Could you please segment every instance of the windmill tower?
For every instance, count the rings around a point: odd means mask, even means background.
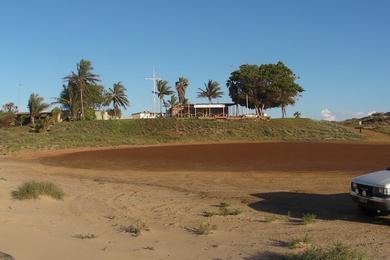
[[[162,79],[156,76],[155,67],[153,67],[153,72],[152,77],[148,77],[144,79],[153,81],[153,85],[152,98],[153,98],[152,111],[151,111],[153,114],[154,116],[156,113],[156,101],[157,85],[157,81]]]

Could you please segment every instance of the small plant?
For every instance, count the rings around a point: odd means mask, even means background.
[[[292,249],[303,248],[310,244],[311,240],[310,236],[307,234],[302,238],[295,238],[287,242],[286,244],[289,249]]]
[[[199,235],[208,235],[212,233],[213,231],[217,230],[217,226],[216,225],[212,225],[209,223],[201,223],[200,226],[194,231]]]
[[[315,223],[316,219],[316,215],[314,214],[308,213],[304,213],[306,214],[303,214],[302,220],[302,224],[306,225],[309,224]]]
[[[242,213],[243,212],[239,209],[230,209],[225,207],[221,207],[220,210],[220,211],[219,215],[223,216],[234,215],[238,215]]]
[[[272,216],[265,216],[264,218],[264,222],[270,223],[275,221],[279,219],[274,215],[270,215]]]
[[[320,259],[329,260],[362,260],[366,259],[365,254],[355,249],[345,245],[341,243],[337,243],[327,248],[313,247],[307,249],[300,253],[288,256],[287,259],[292,260],[322,260]]]
[[[231,206],[230,203],[225,202],[221,202],[219,205],[220,208],[226,208]]]
[[[37,199],[42,195],[50,196],[51,197],[58,200],[62,200],[64,195],[64,193],[61,188],[54,184],[50,182],[42,182],[30,181],[25,183],[21,186],[19,186],[17,190],[12,192],[12,196],[16,199],[20,200],[31,199]]]
[[[136,237],[140,236],[143,230],[144,231],[148,231],[150,230],[146,225],[145,223],[139,220],[136,223],[129,226],[127,226],[121,227],[121,231],[124,232],[129,233]]]
[[[83,240],[86,239],[93,239],[97,237],[95,234],[89,233],[84,234],[82,233],[78,233],[80,234],[76,234],[71,237],[81,239]]]
[[[203,214],[204,217],[212,217],[218,214],[215,212],[208,211],[204,211]]]

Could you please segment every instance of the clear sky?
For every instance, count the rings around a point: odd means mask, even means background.
[[[281,60],[300,77],[299,82],[306,90],[296,105],[288,108],[288,115],[298,110],[305,116],[318,119],[323,117],[340,119],[365,114],[374,111],[390,111],[390,1],[346,0],[325,0],[321,1],[303,0],[213,0],[142,0],[137,1],[113,0],[33,0],[2,0],[0,6],[0,105],[10,101],[21,104],[21,110],[26,110],[27,97],[33,92],[40,93],[49,103],[60,92],[64,76],[75,70],[76,64],[82,58],[91,60],[104,85],[110,88],[115,81],[122,81],[128,89],[131,105],[126,114],[151,109],[152,82],[143,80],[152,73],[152,67],[156,66],[158,76],[168,81],[172,87],[179,76],[187,76],[191,83],[187,93],[191,102],[208,102],[197,98],[197,91],[209,78],[220,82],[226,95],[219,101],[230,101],[225,84],[231,71],[246,63],[254,64],[273,63]],[[280,110],[271,110],[270,115],[280,117]]]

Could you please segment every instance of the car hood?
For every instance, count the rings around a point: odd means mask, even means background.
[[[379,187],[383,187],[390,188],[390,171],[388,170],[384,170],[382,171],[378,171],[367,174],[354,178],[352,181],[361,184],[370,185]]]

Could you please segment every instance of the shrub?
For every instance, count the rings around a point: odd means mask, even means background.
[[[16,116],[14,113],[10,112],[1,112],[0,110],[0,128],[3,127],[8,127],[14,125]]]
[[[81,234],[76,234],[71,237],[81,239],[83,240],[86,239],[93,239],[97,237],[95,234],[89,233],[85,234],[79,233]]]
[[[52,121],[53,122],[51,117],[47,116],[46,118],[37,120],[36,124],[35,129],[37,132],[45,132],[49,130],[52,125]]]
[[[302,220],[302,224],[306,225],[309,224],[315,223],[316,219],[316,215],[315,214],[307,213],[305,214],[303,214]]]
[[[300,253],[288,256],[287,259],[292,260],[362,260],[366,259],[365,254],[357,250],[345,245],[341,243],[337,243],[325,249],[316,247],[309,248]]]
[[[124,232],[129,233],[136,237],[140,236],[143,230],[148,231],[150,230],[146,225],[145,223],[139,220],[135,222],[136,223],[129,226],[125,226],[121,227],[121,231]]]
[[[38,199],[40,195],[44,195],[49,196],[55,199],[59,200],[63,199],[64,193],[61,188],[50,182],[43,182],[29,181],[18,187],[18,189],[12,193],[13,197],[16,199],[20,200],[31,199]]]
[[[201,223],[197,229],[194,231],[199,235],[206,235],[210,234],[214,231],[217,230],[217,226],[216,225],[212,225],[209,223]]]
[[[96,115],[94,110],[90,109],[86,111],[84,115],[84,119],[88,121],[96,120]]]
[[[309,235],[307,234],[302,238],[295,238],[291,240],[286,243],[287,247],[290,249],[302,248],[308,245],[311,241],[311,239]]]

